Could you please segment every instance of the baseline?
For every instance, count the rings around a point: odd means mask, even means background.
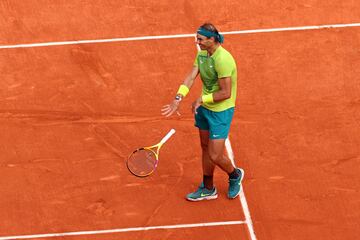
[[[179,34],[177,35],[166,35],[152,36],[130,37],[118,38],[90,40],[83,40],[67,41],[55,42],[33,43],[18,44],[8,45],[0,45],[0,49],[26,48],[39,47],[61,46],[66,45],[88,44],[101,43],[106,43],[117,42],[130,41],[151,40],[164,39],[179,38],[183,38],[194,37],[195,34]],[[238,34],[266,33],[272,32],[295,31],[311,30],[328,29],[335,28],[356,27],[360,27],[360,23],[351,23],[347,24],[335,24],[312,26],[305,26],[295,27],[279,28],[259,29],[222,32],[221,33],[225,35]]]
[[[61,237],[71,236],[94,235],[104,234],[117,233],[122,233],[140,231],[158,230],[163,229],[178,229],[187,228],[206,227],[219,226],[238,225],[245,224],[247,221],[226,221],[224,222],[211,222],[205,223],[183,224],[175,225],[153,226],[145,227],[123,228],[103,230],[85,231],[72,232],[56,233],[40,234],[30,235],[8,236],[0,236],[0,240],[5,240],[26,239],[44,238]]]

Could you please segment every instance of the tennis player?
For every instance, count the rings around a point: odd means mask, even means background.
[[[241,168],[235,168],[229,158],[222,153],[224,153],[225,141],[228,136],[234,112],[237,89],[237,69],[235,61],[231,54],[221,46],[225,38],[220,34],[213,24],[209,23],[204,23],[197,31],[197,43],[202,51],[198,52],[191,71],[186,77],[184,81],[171,104],[163,106],[162,110],[162,114],[167,117],[178,111],[179,106],[183,98],[187,95],[199,73],[203,84],[201,96],[192,103],[192,108],[195,118],[195,125],[199,130],[202,152],[203,181],[196,191],[187,195],[186,199],[192,201],[208,200],[217,198],[217,191],[213,182],[213,176],[216,165],[229,175],[229,180],[228,197],[232,199],[236,198],[239,194],[244,172]]]

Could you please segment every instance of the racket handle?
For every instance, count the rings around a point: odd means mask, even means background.
[[[175,129],[171,129],[167,134],[160,142],[162,144],[163,144],[175,133]]]

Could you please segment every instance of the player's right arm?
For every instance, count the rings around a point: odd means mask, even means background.
[[[199,74],[199,70],[198,66],[196,66],[194,65],[191,71],[186,77],[184,80],[184,81],[182,85],[184,85],[190,90],[194,82],[194,81],[198,75]],[[177,93],[177,95],[181,95],[182,97],[186,97],[183,94],[179,93]]]
[[[190,73],[188,73],[178,91],[174,99],[171,104],[170,104],[163,106],[162,111],[162,115],[168,117],[178,110],[180,103],[182,100],[184,98],[191,88],[195,80],[199,73],[199,69],[197,65],[194,65]]]

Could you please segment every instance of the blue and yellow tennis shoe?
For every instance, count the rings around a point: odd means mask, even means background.
[[[207,200],[216,199],[218,195],[217,196],[217,191],[215,187],[211,190],[206,189],[203,183],[201,183],[201,184],[195,192],[191,193],[186,196],[186,199],[190,201],[198,201]]]
[[[240,168],[236,168],[236,172],[237,171],[239,176],[237,178],[233,179],[229,178],[229,179],[228,198],[232,199],[236,198],[239,195],[241,187],[241,182],[244,176],[244,170]]]

